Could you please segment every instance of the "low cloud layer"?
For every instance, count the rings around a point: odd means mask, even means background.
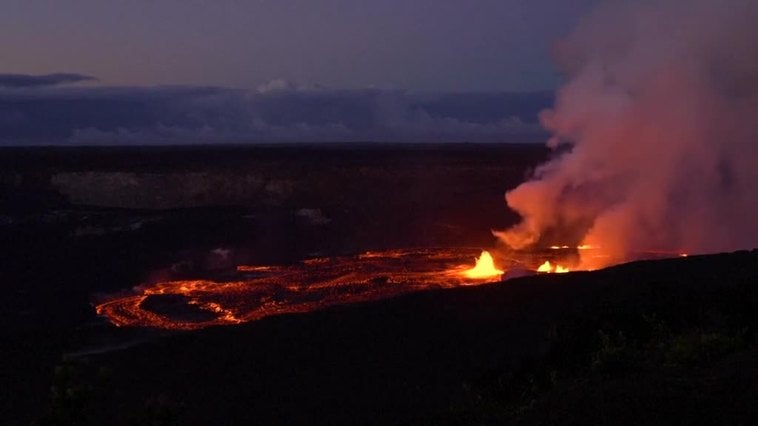
[[[14,74],[0,74],[0,88],[28,88],[52,86],[90,81],[94,81],[97,79],[91,76],[72,73],[56,73],[52,74],[38,75]]]
[[[285,82],[276,82],[253,91],[196,87],[120,88],[95,87],[0,89],[0,144],[10,145],[39,144],[170,144],[232,142],[338,142],[361,141],[422,142],[531,142],[543,140],[547,136],[538,121],[538,112],[552,103],[552,94],[545,92],[519,93],[464,93],[434,94],[367,89],[346,91],[317,88],[300,88]]]

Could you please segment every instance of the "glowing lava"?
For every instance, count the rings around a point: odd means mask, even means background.
[[[502,272],[496,268],[489,253],[483,251],[474,268],[470,268],[468,262],[480,250],[468,248],[431,248],[368,252],[355,256],[314,258],[290,265],[239,265],[234,272],[225,274],[224,279],[178,280],[147,283],[134,288],[132,292],[108,296],[96,305],[96,311],[115,326],[135,326],[171,329],[196,329],[216,325],[229,325],[257,320],[270,315],[307,312],[334,306],[382,299],[417,291],[483,284],[498,280]]]
[[[561,265],[571,261],[571,255],[551,248],[529,252],[524,251],[503,254],[498,258],[500,271],[489,253],[478,248],[427,248],[374,251],[352,256],[314,258],[287,265],[239,265],[236,270],[220,273],[212,278],[189,280],[172,280],[141,284],[130,291],[102,297],[95,306],[97,313],[116,326],[133,326],[172,329],[195,329],[218,325],[229,325],[253,321],[272,315],[307,312],[340,305],[384,299],[418,291],[477,285],[499,281],[504,270],[515,270],[557,273],[569,272],[568,268]],[[680,253],[639,253],[635,258],[652,258],[675,257]],[[480,254],[472,268],[470,260]],[[573,251],[579,247],[568,247]]]
[[[537,268],[537,272],[546,273],[566,273],[570,271],[569,268],[558,265],[553,265],[550,261],[546,261]]]
[[[503,271],[496,268],[494,264],[494,261],[491,255],[488,251],[482,251],[480,257],[476,259],[476,263],[474,267],[463,272],[465,277],[473,279],[486,279],[500,277],[503,273]]]
[[[590,250],[597,249],[600,247],[589,244],[583,244],[575,247],[574,247],[567,245],[553,245],[549,247],[552,250],[565,250],[574,248],[577,250]]]

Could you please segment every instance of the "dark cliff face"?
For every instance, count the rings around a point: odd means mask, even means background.
[[[313,203],[354,205],[358,207],[369,198],[387,197],[420,207],[425,203],[438,207],[459,200],[462,195],[477,196],[497,194],[498,202],[502,204],[502,192],[522,181],[527,170],[546,158],[547,150],[539,145],[427,144],[354,144],[306,145],[276,146],[176,147],[0,148],[0,187],[4,191],[57,192],[73,205],[154,210],[217,206],[275,207],[284,205]]]
[[[71,268],[84,275],[101,265],[117,274],[126,273],[137,279],[148,270],[164,267],[181,260],[180,251],[207,251],[222,246],[233,246],[258,261],[293,260],[312,255],[351,254],[370,249],[438,245],[489,245],[492,241],[489,229],[505,227],[517,219],[504,206],[502,195],[505,189],[519,184],[528,169],[546,157],[544,148],[537,146],[427,145],[358,145],[153,148],[4,149],[0,158],[0,237],[7,267],[22,264],[49,264],[51,270]],[[116,264],[107,267],[116,252],[118,259],[154,258],[153,263],[129,266],[130,272],[116,272]],[[32,266],[24,269],[33,282],[46,282]],[[109,285],[113,279],[90,284],[90,292]],[[85,252],[99,263],[82,264]],[[121,282],[114,287],[135,285]]]

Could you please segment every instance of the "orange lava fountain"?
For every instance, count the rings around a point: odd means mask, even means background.
[[[420,290],[450,288],[499,281],[502,271],[496,268],[491,255],[483,251],[474,268],[467,264],[477,251],[469,248],[433,248],[369,252],[350,257],[314,258],[293,265],[275,266],[239,266],[230,280],[181,280],[152,283],[136,287],[133,292],[108,297],[96,306],[96,311],[116,326],[136,326],[172,329],[195,329],[215,325],[236,324],[256,320],[270,315],[313,311],[331,306],[382,299]]]
[[[559,265],[553,265],[550,261],[546,261],[537,268],[537,272],[548,273],[566,273],[570,271],[569,268]]]
[[[552,246],[542,251],[509,253],[511,257],[499,258],[498,266],[489,252],[471,248],[438,248],[391,250],[378,252],[368,252],[355,256],[313,258],[289,265],[240,265],[234,271],[213,279],[173,280],[143,284],[128,292],[105,297],[96,306],[97,313],[116,326],[135,326],[171,329],[196,329],[210,326],[236,324],[257,320],[270,315],[307,312],[334,306],[383,299],[418,291],[476,285],[500,281],[505,270],[513,269],[516,277],[529,271],[549,273],[569,272],[568,264],[575,265],[577,250],[587,251],[585,258],[605,260],[605,254],[597,247]],[[635,258],[677,257],[678,253],[651,252],[641,254]],[[476,257],[476,264],[472,267],[469,262]]]
[[[463,272],[464,276],[473,279],[489,279],[499,277],[505,272],[495,267],[494,261],[491,255],[488,251],[483,251],[478,259],[476,259],[476,263],[474,267]]]

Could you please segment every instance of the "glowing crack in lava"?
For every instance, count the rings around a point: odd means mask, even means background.
[[[479,250],[468,248],[431,248],[367,252],[357,256],[343,257],[313,258],[292,265],[274,266],[238,266],[235,272],[224,279],[180,280],[159,282],[137,286],[131,293],[108,296],[96,306],[96,311],[117,326],[136,326],[172,329],[195,329],[215,325],[234,324],[252,321],[275,314],[306,312],[331,306],[382,299],[420,290],[450,288],[499,281],[503,271],[496,268],[492,256],[487,252],[482,252],[474,269],[469,264]]]

